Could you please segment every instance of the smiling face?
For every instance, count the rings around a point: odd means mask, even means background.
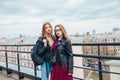
[[[46,24],[45,27],[45,33],[50,34],[52,33],[52,27],[48,24]]]
[[[52,25],[48,22],[47,22],[43,24],[42,31],[42,35],[40,36],[45,36],[47,34],[52,34]]]

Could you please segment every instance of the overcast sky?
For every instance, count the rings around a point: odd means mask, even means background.
[[[53,27],[57,24],[63,24],[67,30],[68,33],[71,34],[77,33],[82,34],[89,31],[90,32],[95,29],[97,33],[107,32],[111,32],[112,30],[112,28],[116,27],[120,28],[120,0],[0,0],[0,37],[15,37],[20,35],[18,34],[21,34],[29,36],[38,36],[41,32],[41,28],[43,23],[46,22],[50,22],[53,26]]]

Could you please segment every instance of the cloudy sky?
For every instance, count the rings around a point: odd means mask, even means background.
[[[18,34],[21,34],[29,36],[39,35],[41,31],[42,24],[45,22],[50,22],[53,26],[53,27],[57,24],[63,24],[67,30],[69,34],[73,34],[79,32],[77,33],[82,34],[89,31],[90,32],[95,29],[97,33],[105,32],[109,32],[112,31],[112,28],[116,27],[120,28],[120,0],[0,0],[0,37],[15,37],[20,35]]]

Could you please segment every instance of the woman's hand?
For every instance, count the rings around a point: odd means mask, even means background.
[[[44,46],[47,46],[47,40],[45,39],[43,39]]]

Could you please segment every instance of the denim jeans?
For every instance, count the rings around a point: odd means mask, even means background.
[[[52,70],[52,66],[47,62],[44,62],[41,66],[41,79],[44,80],[49,80],[49,75]]]

